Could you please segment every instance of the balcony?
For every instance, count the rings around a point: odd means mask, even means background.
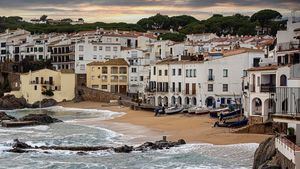
[[[299,159],[300,155],[300,147],[297,145],[292,141],[286,137],[280,136],[275,139],[275,148],[288,159],[292,161],[295,165],[296,163],[296,159]]]
[[[300,43],[298,42],[290,42],[286,43],[279,43],[278,46],[278,50],[279,52],[282,51],[298,50],[300,49]]]
[[[276,91],[276,86],[273,84],[269,85],[271,84],[261,84],[260,88],[260,92],[266,92],[275,93]]]
[[[290,70],[290,75],[291,79],[300,79],[300,63],[296,64],[291,65]]]
[[[208,75],[208,81],[214,81],[215,80],[215,76],[213,75]]]

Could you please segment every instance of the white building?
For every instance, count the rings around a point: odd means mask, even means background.
[[[150,80],[148,90],[149,102],[156,105],[167,105],[169,106],[177,104],[182,105],[206,105],[210,107],[219,107],[227,104],[234,100],[240,100],[242,93],[242,78],[246,69],[254,66],[264,55],[262,50],[240,49],[223,54],[225,56],[217,59],[211,59],[207,61],[198,61],[182,60],[179,56],[179,60],[175,59],[162,61],[151,67]]]
[[[109,43],[93,41],[88,41],[86,37],[85,41],[82,41],[75,44],[75,73],[78,74],[86,74],[86,64],[90,63],[94,61],[102,61],[111,59],[118,58],[121,56],[121,47],[120,43],[112,43],[114,42]]]
[[[204,42],[209,41],[214,38],[218,38],[218,36],[216,34],[212,33],[205,33],[201,34],[191,34],[187,35],[187,41],[200,42]]]
[[[245,88],[244,93],[244,105],[245,111],[250,117],[250,122],[255,123],[259,123],[264,122],[268,120],[272,120],[270,115],[275,112],[276,106],[284,105],[281,110],[284,111],[288,111],[288,109],[293,109],[293,101],[289,100],[275,98],[279,89],[287,87],[300,87],[300,56],[299,39],[297,43],[296,39],[300,37],[300,30],[297,30],[300,28],[300,24],[296,22],[291,22],[289,19],[286,31],[278,31],[277,36],[277,44],[275,47],[273,44],[266,48],[265,56],[262,61],[258,64],[256,68],[252,68],[248,70],[248,76],[244,80],[244,84]],[[293,95],[288,98],[292,99]],[[290,104],[292,107],[288,108]],[[290,38],[289,40],[286,38]]]

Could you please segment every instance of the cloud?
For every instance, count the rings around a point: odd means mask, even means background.
[[[203,19],[209,17],[211,14],[216,12],[224,14],[240,13],[245,14],[251,14],[261,9],[268,8],[274,9],[284,14],[288,13],[292,9],[300,9],[300,5],[299,0],[222,0],[0,0],[0,15],[11,15],[11,14],[23,16],[38,16],[42,14],[46,14],[50,16],[57,17],[73,16],[84,17],[89,21],[94,21],[102,19],[109,18],[109,14],[115,21],[135,22],[142,17],[149,16],[159,12],[160,13],[171,15],[186,14],[195,16],[199,19]],[[129,19],[127,21],[125,15],[127,15]],[[120,16],[119,21],[117,16]]]

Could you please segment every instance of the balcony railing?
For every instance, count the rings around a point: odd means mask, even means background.
[[[276,91],[276,86],[275,85],[265,84],[261,84],[260,88],[260,92],[268,92],[275,93]]]
[[[214,75],[208,75],[208,81],[214,81],[215,77]]]
[[[287,138],[283,136],[280,136],[275,139],[275,146],[279,152],[280,152],[286,157],[294,163],[296,162],[295,156],[300,154],[300,147],[293,142]]]

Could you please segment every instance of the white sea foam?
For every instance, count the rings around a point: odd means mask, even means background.
[[[44,125],[39,125],[37,126],[23,127],[19,129],[24,130],[29,130],[27,129],[31,130],[46,131],[51,127]]]
[[[41,108],[43,110],[56,111],[73,112],[79,112],[93,114],[99,115],[99,113],[101,113],[101,117],[99,117],[99,119],[104,120],[112,119],[118,117],[125,115],[127,113],[121,112],[116,112],[108,110],[95,109],[91,109],[73,108],[69,108],[61,106],[51,106],[53,107]],[[2,111],[8,112],[26,111],[35,110],[39,110],[39,108],[26,108],[22,109],[6,110],[4,110]],[[3,110],[0,110],[1,111]]]

